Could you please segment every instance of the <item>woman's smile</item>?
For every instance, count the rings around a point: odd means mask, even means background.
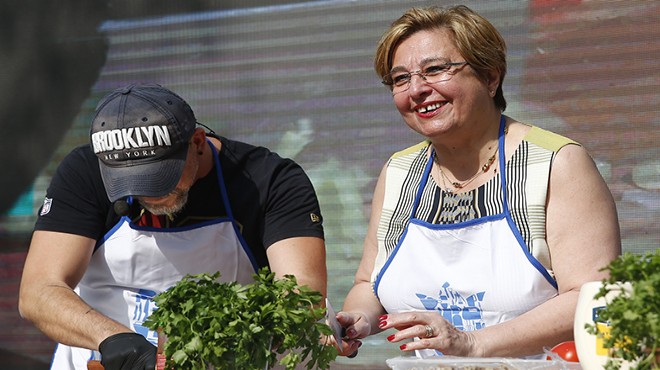
[[[436,102],[426,103],[421,105],[415,106],[414,110],[420,118],[429,118],[434,116],[441,111],[443,107],[447,104],[446,100],[445,102]]]

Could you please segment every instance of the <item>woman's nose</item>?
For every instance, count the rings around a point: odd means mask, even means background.
[[[412,74],[409,82],[408,93],[412,96],[421,94],[430,90],[430,87],[425,78],[420,74]]]

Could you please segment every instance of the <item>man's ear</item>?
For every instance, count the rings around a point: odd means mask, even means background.
[[[191,139],[191,142],[194,147],[196,152],[203,152],[204,147],[206,143],[206,134],[203,128],[196,128]]]

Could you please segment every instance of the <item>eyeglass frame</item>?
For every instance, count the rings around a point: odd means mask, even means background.
[[[449,73],[452,72],[451,67],[461,67],[470,64],[466,60],[461,62],[447,62],[440,65],[437,67],[446,67],[447,69],[437,73],[440,74],[448,74],[450,78],[433,82],[434,83],[444,82],[450,80],[455,73]],[[402,75],[408,75],[407,81],[405,84],[406,88],[395,93],[394,94],[406,91],[410,88],[410,83],[411,85],[413,75],[419,75],[423,81],[427,82],[427,76],[433,73],[424,72],[420,69],[415,71],[402,73]],[[393,91],[396,84],[391,77],[392,73],[397,73],[398,71],[387,73],[381,82],[381,83],[389,87]],[[391,82],[386,81],[388,77]],[[404,87],[403,83],[402,85],[396,87]],[[457,70],[455,68],[454,72]]]

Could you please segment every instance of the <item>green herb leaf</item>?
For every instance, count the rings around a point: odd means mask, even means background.
[[[145,320],[145,326],[153,330],[160,330],[167,339],[164,344],[167,368],[181,370],[206,370],[208,365],[221,369],[232,369],[261,370],[274,367],[278,362],[288,370],[292,370],[304,362],[307,369],[327,369],[338,354],[334,346],[324,344],[322,338],[333,332],[322,320],[326,310],[320,306],[322,295],[306,286],[299,286],[294,276],[289,275],[277,280],[274,273],[264,268],[254,275],[254,283],[246,285],[219,282],[220,273],[209,274],[187,275],[171,288],[157,295],[154,299],[157,309]]]
[[[659,368],[658,356],[660,348],[660,284],[660,249],[642,254],[624,253],[609,264],[607,268],[610,274],[609,278],[603,280],[603,286],[594,298],[596,299],[604,297],[610,292],[616,290],[624,291],[612,299],[598,314],[600,320],[607,322],[610,330],[609,335],[600,331],[596,325],[587,324],[586,328],[588,332],[603,339],[603,346],[611,350],[611,356],[606,365],[607,370],[619,369],[621,365],[621,359],[635,363],[635,370],[645,370]],[[632,288],[629,293],[623,288],[627,282]]]

